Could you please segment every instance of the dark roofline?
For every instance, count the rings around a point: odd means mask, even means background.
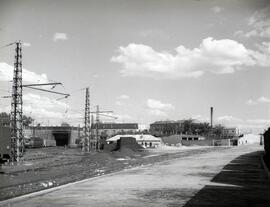
[[[150,124],[150,125],[155,124],[173,124],[176,123],[174,124],[182,123],[186,120],[178,120],[176,121],[172,120],[168,120],[166,121],[155,121],[155,122]]]
[[[138,129],[138,123],[99,123],[98,128],[101,129]],[[96,126],[96,124],[92,124],[91,128],[95,128]]]

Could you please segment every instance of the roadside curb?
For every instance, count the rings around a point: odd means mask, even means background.
[[[261,162],[263,166],[264,170],[266,173],[268,177],[269,180],[270,178],[270,172],[264,161],[264,155],[261,155]]]

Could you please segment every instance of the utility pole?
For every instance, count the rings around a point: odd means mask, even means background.
[[[213,107],[210,107],[210,125],[212,129],[213,127]]]
[[[99,105],[97,105],[96,108],[96,148],[98,151],[100,146],[99,131],[99,112],[100,114],[99,109]]]
[[[11,160],[12,162],[19,161],[22,156],[23,156],[24,148],[23,136],[22,109],[22,45],[20,41],[18,41],[17,43],[16,41],[15,56],[14,68],[13,79],[12,91],[11,108],[10,124],[11,134]]]
[[[81,136],[80,133],[80,124],[79,124],[77,129],[78,135],[77,134],[78,138],[79,140]]]
[[[16,44],[15,52],[15,56],[13,76],[12,91],[12,96],[6,96],[3,98],[11,98],[11,102],[10,125],[10,145],[11,153],[10,160],[11,162],[20,161],[20,158],[23,156],[24,150],[23,123],[22,116],[23,118],[23,102],[22,95],[23,87],[41,91],[48,92],[60,95],[64,95],[66,99],[69,95],[69,94],[57,92],[51,90],[47,90],[34,87],[35,86],[53,85],[54,86],[62,84],[58,82],[54,83],[31,84],[25,85],[22,84],[22,45],[21,41],[17,41],[0,47],[1,48],[8,47]]]
[[[91,134],[90,132],[91,140],[91,144],[90,142],[91,148],[96,149],[96,142],[93,130],[94,124],[94,117],[92,113],[91,118],[91,130],[90,128],[91,132],[90,130]]]
[[[91,131],[90,120],[90,100],[89,89],[87,86],[86,90],[85,103],[85,108],[84,125],[84,137],[83,146],[82,150],[85,151],[90,151],[90,135]]]
[[[99,150],[100,148],[100,136],[99,132],[100,124],[100,120],[99,116],[103,116],[112,118],[117,119],[117,117],[105,114],[103,113],[113,113],[113,111],[100,111],[99,109],[99,105],[96,106],[96,111],[90,112],[91,113],[97,114],[96,115],[95,125],[94,125],[92,120],[92,125],[95,131],[95,146],[96,150]]]

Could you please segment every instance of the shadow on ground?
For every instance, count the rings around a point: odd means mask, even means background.
[[[264,170],[260,160],[263,153],[262,151],[259,151],[247,154],[238,157],[232,161],[222,169],[222,171],[218,174],[211,180],[212,184],[211,185],[207,185],[202,189],[190,200],[183,207],[211,206],[215,206],[222,207],[228,206],[232,207],[234,206],[239,207],[246,206],[270,206],[270,181],[267,176]]]

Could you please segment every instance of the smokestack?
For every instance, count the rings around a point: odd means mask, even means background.
[[[211,107],[210,110],[210,123],[212,129],[213,126],[213,107]]]

